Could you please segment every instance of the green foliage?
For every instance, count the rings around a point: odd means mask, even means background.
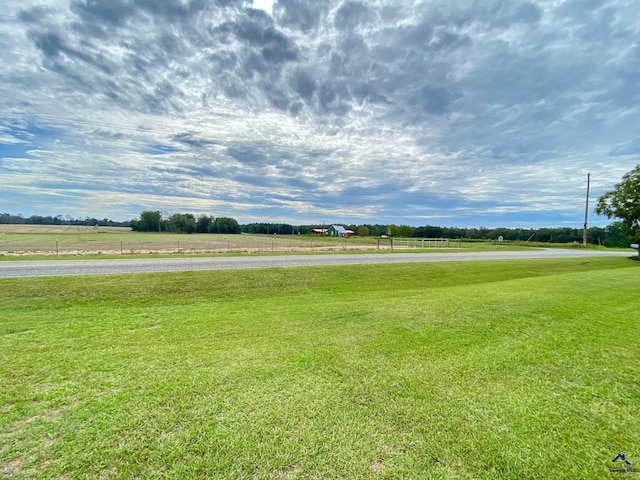
[[[243,224],[240,228],[242,233],[259,234],[271,234],[275,233],[280,234],[299,233],[304,235],[310,233],[313,228],[321,228],[307,225],[299,226],[295,226],[291,224],[281,223],[262,223],[257,223]]]
[[[628,247],[632,242],[631,238],[622,231],[621,224],[620,222],[614,222],[603,229],[595,227],[588,229],[588,239],[589,243],[596,243],[604,242],[604,245],[608,247]]]
[[[357,229],[357,235],[361,237],[364,237],[369,236],[369,230],[366,226],[362,226]]]
[[[412,236],[413,229],[414,228],[408,225],[400,225],[397,229],[397,235],[401,237],[408,237]]]
[[[196,233],[210,233],[210,231],[213,226],[214,219],[212,217],[202,214],[198,216],[196,227]]]
[[[401,225],[399,226],[392,224],[388,226],[388,235],[395,237],[401,237],[406,238],[415,236],[415,232],[416,228],[408,225]]]
[[[640,240],[640,163],[635,168],[623,176],[621,182],[616,184],[613,190],[608,191],[599,198],[595,211],[599,214],[605,215],[609,218],[617,218],[621,220],[620,227],[621,231],[636,242]]]
[[[635,378],[638,362],[637,281],[640,263],[616,257],[554,261],[483,262],[278,269],[138,275],[0,280],[0,471],[6,478],[195,478],[349,478],[533,478],[608,478],[612,458],[621,450],[634,453],[640,443],[638,412],[640,392]]]
[[[160,211],[143,211],[140,215],[140,219],[137,223],[135,230],[145,232],[157,232],[161,231],[161,215]]]
[[[443,229],[442,227],[432,226],[423,226],[421,227],[417,227],[414,232],[414,235],[420,238],[444,238]]]
[[[214,232],[222,234],[236,234],[240,233],[240,227],[238,223],[235,219],[228,217],[216,217],[214,224]]]
[[[171,232],[182,233],[186,233],[188,234],[196,232],[196,220],[193,214],[188,213],[184,214],[177,213],[170,216],[167,222],[167,231]]]
[[[190,213],[177,213],[173,214],[166,220],[161,220],[161,215],[159,211],[143,211],[140,216],[140,220],[132,220],[131,225],[132,229],[136,231],[147,232],[156,232],[163,231],[175,233],[183,233],[190,234],[195,232],[200,233],[210,233],[233,234],[240,233],[240,227],[238,223],[235,219],[228,217],[220,217],[216,218],[202,214],[197,217]]]
[[[47,216],[35,215],[25,218],[20,214],[14,215],[7,213],[2,213],[0,216],[0,224],[17,224],[40,225],[62,225],[85,226],[130,226],[129,221],[123,222],[114,221],[108,218],[98,219],[92,217],[78,218],[73,218],[68,215],[66,217],[60,214],[53,216]]]

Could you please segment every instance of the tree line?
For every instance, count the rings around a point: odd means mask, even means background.
[[[106,219],[99,220],[94,218],[77,219],[58,217],[29,216],[25,218],[19,215],[0,214],[0,224],[70,225],[89,226],[108,226],[129,227],[135,231],[144,232],[205,233],[236,234],[242,233],[253,234],[277,234],[314,235],[313,231],[326,229],[326,225],[313,224],[307,225],[296,225],[285,223],[253,223],[240,225],[234,218],[202,215],[196,216],[189,213],[177,213],[163,219],[159,211],[146,211],[141,213],[140,218],[124,222],[119,222]],[[523,242],[527,241],[549,243],[582,243],[583,230],[569,227],[528,229],[518,228],[461,228],[457,227],[423,226],[367,224],[342,224],[345,228],[354,231],[359,236],[384,236],[399,237],[464,239],[474,241],[495,241],[501,238],[505,241]],[[590,227],[587,231],[587,243],[612,247],[628,247],[633,239],[624,232],[622,222],[616,222],[604,227]]]
[[[34,215],[27,217],[6,213],[0,214],[0,224],[66,225],[83,226],[106,226],[129,227],[136,232],[206,233],[237,234],[241,233],[254,234],[280,234],[313,235],[313,231],[325,229],[328,225],[313,224],[303,225],[264,222],[240,224],[232,217],[215,217],[203,214],[196,216],[190,213],[176,213],[164,218],[159,211],[143,211],[139,218],[123,222],[114,221],[106,218],[98,219],[92,217],[76,218],[61,215],[53,216],[44,216]],[[433,226],[429,225],[416,227],[407,225],[367,224],[343,224],[345,228],[354,231],[359,236],[378,236],[463,239],[479,241],[498,240],[501,236],[504,241],[531,241],[547,243],[582,243],[583,230],[569,227],[528,229],[518,228],[466,228]],[[604,227],[592,227],[587,230],[587,240],[589,244],[602,245],[610,247],[628,247],[632,239],[623,229],[622,222],[616,222]]]
[[[505,241],[531,241],[547,243],[570,243],[575,242],[582,243],[583,237],[583,230],[569,227],[531,229],[515,228],[466,228],[433,226],[429,225],[416,227],[407,225],[357,224],[343,224],[345,228],[354,231],[359,236],[383,236],[400,237],[465,239],[478,241],[497,240],[501,237]],[[295,225],[284,223],[253,223],[240,226],[241,232],[256,234],[294,234],[309,235],[315,230],[327,229],[327,225]],[[587,241],[591,244],[612,246],[628,247],[630,241],[629,237],[622,232],[619,223],[614,223],[606,227],[592,227],[587,229]]]
[[[18,214],[2,213],[0,216],[0,224],[18,224],[41,225],[58,225],[81,226],[101,226],[130,227],[130,221],[115,221],[107,218],[99,219],[93,217],[75,218],[68,216],[59,215],[53,216],[48,216],[32,215],[28,217],[24,217],[19,212]]]
[[[177,213],[173,214],[167,218],[163,219],[160,211],[143,211],[138,219],[134,219],[129,222],[130,226],[134,231],[148,232],[163,232],[184,233],[188,234],[195,233],[206,233],[237,234],[241,232],[240,226],[234,218],[226,217],[218,217],[216,218],[202,214],[197,217],[190,213]]]

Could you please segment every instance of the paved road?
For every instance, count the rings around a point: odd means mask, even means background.
[[[538,249],[529,251],[463,252],[442,253],[344,254],[310,255],[205,257],[130,259],[78,260],[14,261],[0,261],[0,278],[85,275],[124,274],[139,273],[257,268],[368,264],[482,260],[497,260],[618,256],[632,256],[631,252],[602,251],[559,249]]]

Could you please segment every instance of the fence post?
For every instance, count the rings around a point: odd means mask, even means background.
[[[60,255],[59,254],[59,250],[58,241],[56,238],[56,256]]]

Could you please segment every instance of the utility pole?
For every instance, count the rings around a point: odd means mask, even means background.
[[[585,207],[584,229],[583,232],[583,246],[587,246],[587,232],[588,210],[589,199],[590,179],[590,173],[588,173],[587,176],[587,189]]]

